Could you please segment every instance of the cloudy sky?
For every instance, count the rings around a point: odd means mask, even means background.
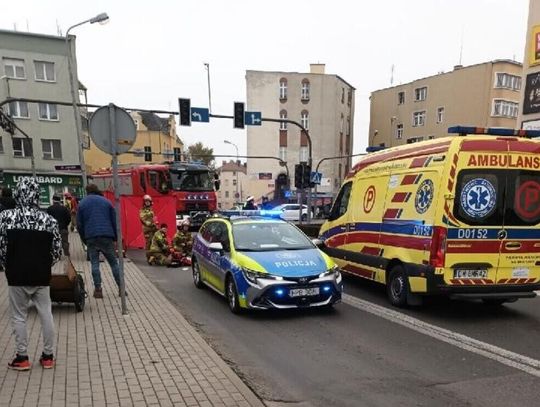
[[[452,69],[459,61],[462,43],[462,65],[469,65],[495,59],[513,59],[522,62],[529,0],[335,0],[331,1],[313,0],[159,0],[147,1],[18,0],[0,12],[0,28],[51,34],[65,33],[68,27],[102,12],[109,13],[110,21],[107,25],[84,25],[72,31],[77,37],[77,54],[80,80],[88,87],[89,103],[104,104],[112,102],[120,106],[150,109],[178,110],[178,97],[191,97],[193,106],[208,107],[207,75],[203,62],[210,63],[213,114],[232,114],[233,101],[245,101],[245,70],[260,70],[308,72],[310,62],[326,63],[326,72],[339,75],[357,88],[354,153],[365,150],[369,122],[369,96],[372,91],[390,86],[391,68],[394,64],[394,85]],[[213,148],[215,154],[235,154],[234,147],[223,143],[224,138],[238,145],[241,154],[245,154],[246,132],[232,129],[232,121],[215,119],[209,124],[196,124],[189,128],[179,128],[181,137],[187,145],[200,141]]]

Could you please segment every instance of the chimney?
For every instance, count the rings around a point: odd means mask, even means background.
[[[317,63],[313,63],[315,64],[310,64],[310,73],[313,74],[325,74],[325,64]]]
[[[463,68],[463,65],[459,64],[457,65],[455,65],[454,68],[455,71]]]

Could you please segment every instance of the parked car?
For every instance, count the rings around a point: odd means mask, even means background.
[[[273,208],[273,211],[280,211],[283,213],[279,216],[285,220],[296,221],[300,220],[300,204],[283,204]],[[307,216],[308,212],[307,205],[302,205],[301,219],[304,221],[307,220]],[[313,219],[313,213],[312,216]]]

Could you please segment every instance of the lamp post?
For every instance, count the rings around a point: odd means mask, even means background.
[[[67,53],[68,65],[68,71],[69,77],[73,111],[74,115],[78,147],[79,162],[81,166],[82,184],[84,190],[87,184],[87,178],[83,147],[83,143],[81,131],[81,124],[80,113],[77,104],[77,98],[76,94],[78,90],[78,86],[76,86],[73,69],[74,59],[73,61],[74,56],[72,52],[69,35],[70,30],[84,24],[88,23],[92,24],[96,23],[105,24],[110,19],[106,13],[100,13],[94,17],[71,26],[68,29],[65,36],[65,41]]]
[[[225,144],[229,144],[234,146],[236,150],[236,165],[238,165],[239,159],[238,149],[237,145],[227,140],[223,140]],[[235,198],[236,198],[238,202],[239,197],[240,198],[238,190],[239,190],[238,179],[238,169],[237,167],[236,174],[236,193]]]

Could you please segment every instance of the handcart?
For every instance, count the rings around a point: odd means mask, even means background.
[[[76,312],[82,312],[85,305],[87,295],[83,278],[75,269],[69,257],[63,257],[60,261],[53,266],[50,287],[51,302],[64,303],[62,302],[74,303]]]

